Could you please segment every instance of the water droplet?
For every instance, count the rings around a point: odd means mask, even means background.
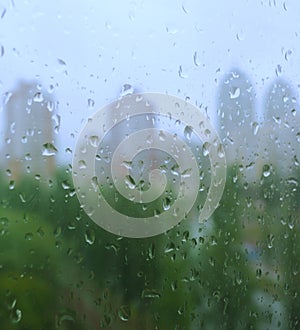
[[[185,73],[184,75],[182,67],[180,64],[178,72],[179,76],[179,77],[183,79],[188,78],[188,77]]]
[[[186,137],[188,141],[191,141],[193,130],[192,126],[186,126],[184,130],[184,136]]]
[[[271,233],[267,235],[267,245],[270,250],[273,246],[273,243],[275,238],[273,234],[272,235]]]
[[[122,87],[122,89],[120,95],[122,97],[127,96],[125,95],[130,95],[134,93],[134,89],[132,85],[128,84],[124,84]]]
[[[202,152],[205,157],[208,155],[209,155],[209,151],[210,145],[208,142],[205,142],[202,147]]]
[[[282,67],[278,64],[275,70],[276,75],[279,77],[282,75]]]
[[[161,297],[161,293],[158,290],[154,289],[144,289],[142,292],[142,298],[159,298]]]
[[[93,99],[89,98],[88,101],[88,106],[90,109],[94,108],[95,102]]]
[[[292,54],[292,52],[293,51],[289,50],[287,51],[286,51],[284,56],[286,61],[290,61],[289,60]]]
[[[225,152],[222,144],[219,144],[217,151],[218,157],[220,158],[224,158],[225,156]]]
[[[172,242],[171,242],[167,244],[164,251],[165,253],[169,253],[175,250],[175,244]]]
[[[4,47],[2,44],[0,47],[0,57],[3,57],[4,55]]]
[[[130,307],[128,305],[124,305],[120,307],[118,311],[118,315],[121,320],[126,322],[127,321],[128,321],[131,315]]]
[[[65,190],[70,189],[71,186],[70,185],[68,181],[66,180],[64,180],[61,185],[63,186],[61,187]]]
[[[87,229],[85,232],[84,238],[85,236],[85,241],[90,245],[94,244],[95,240],[95,232],[91,229]]]
[[[257,122],[253,122],[252,125],[253,134],[256,135],[257,135],[257,133],[259,129],[259,124]]]
[[[79,169],[86,169],[87,167],[86,162],[84,160],[80,160],[78,163],[79,167]]]
[[[132,176],[128,175],[125,178],[125,183],[128,187],[130,189],[134,189],[136,188],[136,184]]]
[[[171,202],[170,198],[166,197],[165,199],[164,197],[163,203],[163,207],[164,211],[165,211],[169,210],[171,206]]]
[[[229,91],[230,99],[235,99],[239,97],[240,95],[240,88],[236,87],[233,87],[231,91]]]
[[[66,62],[63,60],[59,58],[58,57],[57,61],[59,65],[66,66]]]
[[[148,248],[148,253],[149,259],[154,259],[155,255],[155,245],[152,243],[151,242],[149,249]]]
[[[197,52],[194,52],[193,59],[195,66],[199,67],[198,66],[201,64],[198,62],[198,56]]]
[[[37,92],[37,94],[36,92],[33,98],[33,101],[39,103],[43,101],[44,99],[44,97],[42,93],[41,92]]]
[[[31,233],[26,233],[25,236],[25,240],[31,241],[33,237],[33,234]]]
[[[271,173],[271,169],[270,165],[266,164],[263,166],[263,175],[264,177],[268,177]]]
[[[159,138],[161,141],[165,141],[166,140],[166,136],[164,132],[160,130],[159,133]]]
[[[10,315],[10,320],[11,318],[12,323],[19,323],[21,321],[22,317],[22,311],[19,309],[13,309]]]
[[[13,180],[9,182],[9,189],[12,190],[15,188],[15,180],[14,182]]]
[[[44,156],[52,156],[56,154],[58,150],[57,149],[52,143],[48,142],[43,145],[43,149],[42,154]]]

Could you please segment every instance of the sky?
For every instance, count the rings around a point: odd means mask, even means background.
[[[184,98],[188,97],[191,103],[207,107],[207,113],[215,124],[217,117],[216,94],[223,76],[236,66],[249,75],[256,94],[256,108],[259,113],[264,94],[273,80],[279,75],[288,80],[299,93],[300,53],[300,2],[296,0],[283,1],[267,0],[210,0],[148,0],[134,1],[124,0],[100,1],[84,0],[80,1],[62,0],[58,2],[33,0],[0,0],[0,93],[3,99],[7,92],[12,92],[18,80],[37,80],[47,89],[50,85],[54,85],[54,97],[59,103],[57,111],[61,118],[61,124],[57,136],[58,158],[69,161],[71,155],[65,151],[66,147],[74,150],[77,137],[88,117],[101,108],[119,97],[123,84],[130,84],[139,92],[165,92]],[[0,132],[3,137],[4,109],[0,113]]]

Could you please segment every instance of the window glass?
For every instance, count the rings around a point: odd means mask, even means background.
[[[0,329],[299,329],[299,273],[300,262],[299,223],[299,65],[300,4],[296,1],[269,0],[253,1],[244,0],[216,1],[177,0],[155,1],[72,1],[0,0],[0,228]]]

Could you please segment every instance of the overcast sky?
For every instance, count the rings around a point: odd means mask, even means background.
[[[123,84],[127,83],[132,85],[140,92],[151,91],[166,92],[183,98],[189,96],[193,104],[203,104],[208,107],[208,115],[215,119],[216,107],[215,98],[219,80],[233,67],[238,67],[249,75],[257,94],[256,100],[258,109],[264,92],[276,75],[276,68],[281,67],[281,75],[292,83],[299,92],[300,54],[300,0],[281,1],[267,0],[209,0],[156,0],[134,1],[125,0],[97,1],[85,1],[63,0],[56,2],[48,0],[40,1],[0,0],[0,94],[12,91],[18,79],[31,80],[37,78],[46,88],[51,84],[55,85],[55,96],[59,103],[59,113],[61,117],[60,138],[62,142],[58,143],[60,159],[64,157],[64,150],[67,146],[73,149],[79,132],[85,119],[95,111],[118,97]],[[88,107],[88,99],[94,100],[94,107]],[[3,110],[0,114],[3,123]]]

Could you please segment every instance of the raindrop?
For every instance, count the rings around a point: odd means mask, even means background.
[[[68,181],[66,180],[64,180],[61,185],[63,186],[61,187],[65,190],[70,189],[70,185]]]
[[[263,175],[264,177],[268,177],[271,173],[271,169],[270,165],[266,164],[263,166]]]
[[[41,102],[44,100],[43,94],[41,92],[37,92],[37,94],[36,92],[33,98],[34,102],[40,103]]]
[[[13,180],[9,182],[9,190],[13,190],[15,187],[15,180],[14,182]]]
[[[128,321],[131,315],[130,307],[128,305],[124,305],[120,307],[118,311],[118,315],[121,320],[126,322],[127,321]]]
[[[183,73],[183,70],[181,64],[179,67],[178,73],[180,78],[184,79],[188,77],[188,76]]]
[[[124,84],[122,87],[122,89],[120,95],[122,97],[127,96],[125,95],[130,95],[134,93],[134,89],[132,85],[128,84]]]
[[[290,58],[292,54],[292,52],[293,51],[289,50],[287,51],[286,51],[284,56],[286,61],[288,61]]]
[[[4,47],[2,44],[0,47],[0,57],[3,57],[4,55]]]
[[[142,298],[159,298],[161,297],[161,293],[158,290],[154,289],[144,289],[142,292]]]
[[[149,259],[154,259],[155,255],[155,247],[153,243],[151,243],[149,249],[148,248],[148,253]]]
[[[89,137],[89,141],[92,147],[98,147],[99,141],[99,137],[95,135]]]
[[[89,245],[93,245],[95,241],[95,232],[91,229],[87,229],[85,232],[84,238],[85,236],[85,240]]]
[[[95,176],[91,179],[91,183],[93,188],[95,192],[97,192],[99,185],[97,176]]]
[[[208,142],[205,142],[202,147],[202,151],[204,156],[207,157],[205,156],[209,155],[209,151],[210,145]]]
[[[273,246],[273,243],[275,238],[273,234],[268,234],[267,237],[267,245],[270,250]]]
[[[22,317],[22,311],[20,309],[16,309],[12,311],[10,315],[10,320],[11,318],[12,323],[19,323],[21,321]]]
[[[56,154],[58,150],[57,149],[52,143],[48,142],[43,145],[43,149],[42,154],[44,156],[52,156]]]
[[[57,61],[59,65],[66,66],[66,62],[63,60],[59,58],[58,57]]]
[[[282,67],[278,64],[275,70],[276,75],[279,77],[282,75]]]
[[[184,135],[187,139],[187,140],[191,141],[191,138],[193,130],[192,126],[186,126],[184,130]]]
[[[95,102],[93,99],[89,98],[88,101],[88,106],[90,109],[94,108]]]
[[[130,189],[134,189],[136,188],[136,184],[132,176],[128,175],[125,178],[125,183],[128,187]]]
[[[165,199],[164,197],[163,203],[163,207],[164,211],[165,211],[169,210],[171,206],[171,202],[170,198],[166,197]]]
[[[252,130],[254,135],[257,135],[259,128],[259,124],[257,122],[253,122],[252,125]]]
[[[198,62],[198,56],[197,52],[194,52],[193,59],[195,66],[199,67],[198,66],[201,64]]]
[[[230,99],[235,99],[239,97],[240,95],[240,88],[236,87],[234,87],[233,86],[232,91],[229,91]]]
[[[25,236],[25,240],[31,241],[33,237],[33,234],[31,233],[26,233]]]
[[[171,242],[167,244],[164,251],[165,253],[169,253],[175,250],[175,244],[172,242]]]

